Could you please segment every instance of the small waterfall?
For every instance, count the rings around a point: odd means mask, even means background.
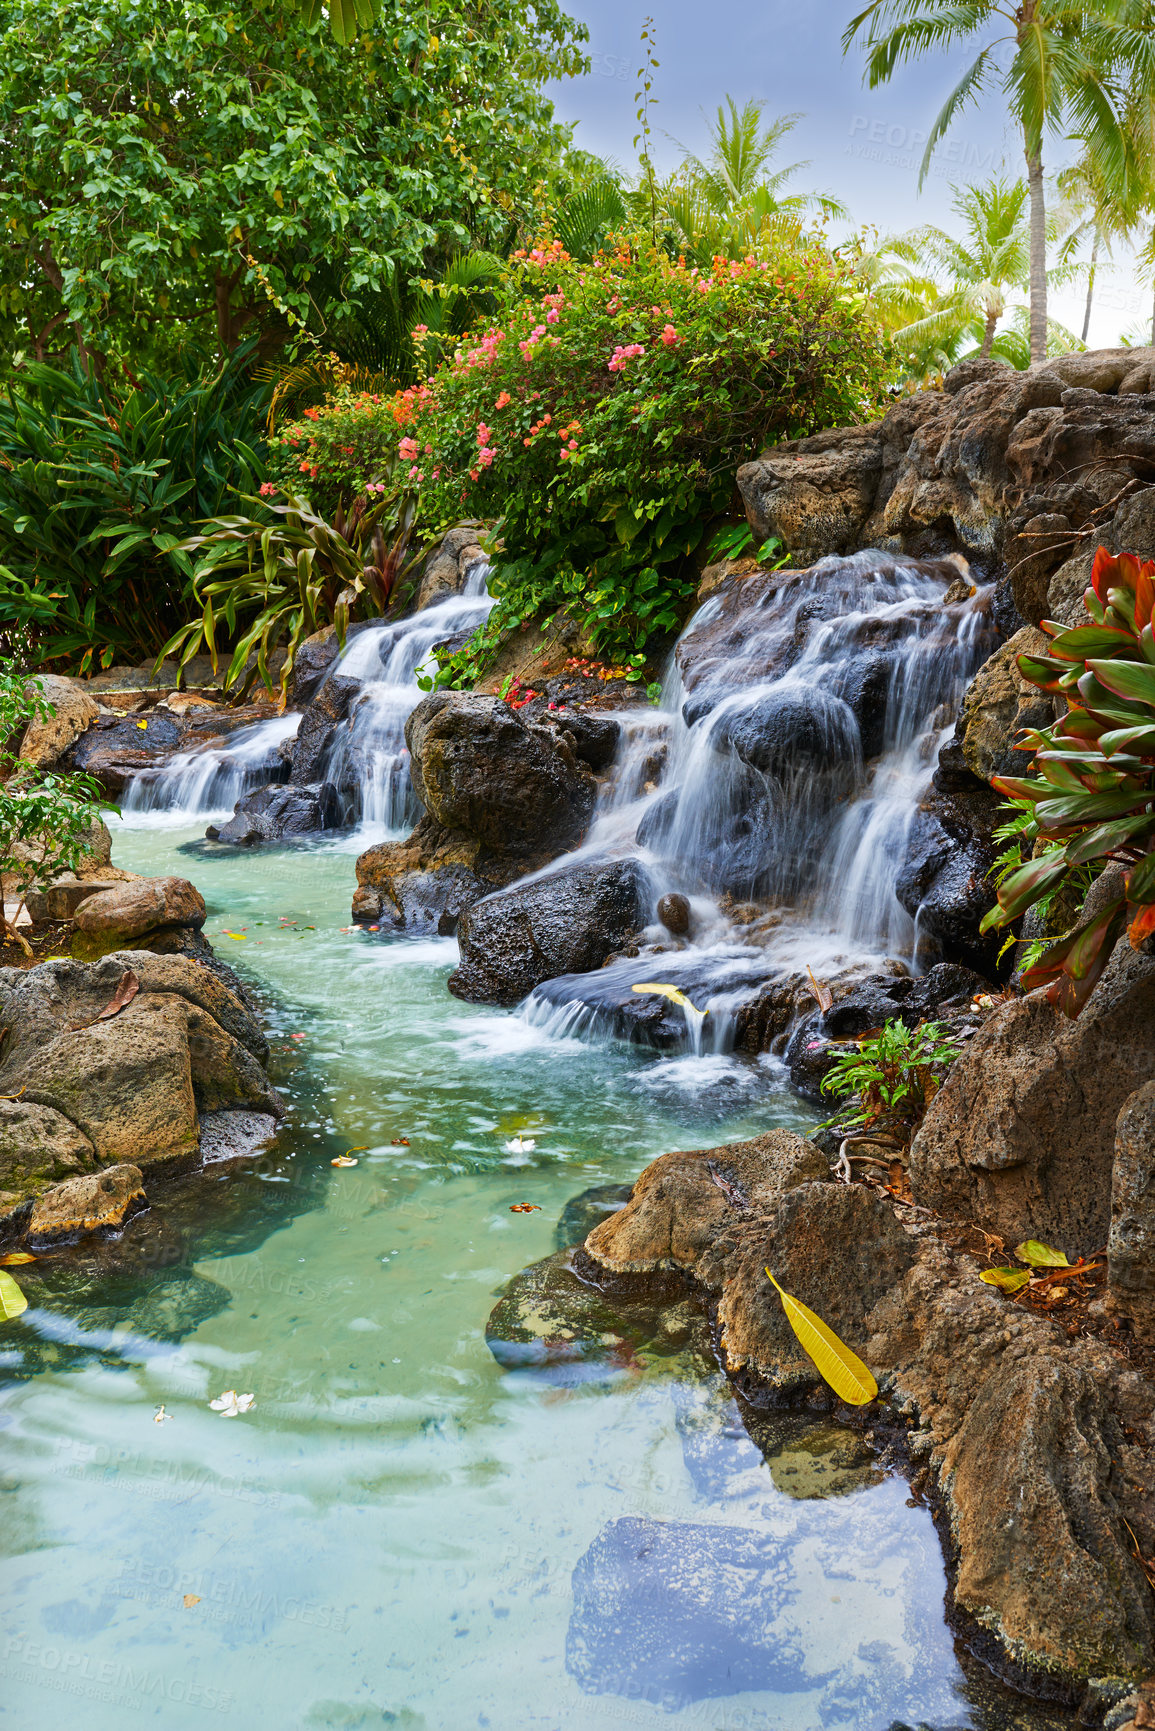
[[[237,801],[250,792],[273,781],[287,779],[288,763],[281,749],[295,736],[300,720],[299,714],[292,713],[272,718],[238,730],[225,744],[177,754],[156,768],[135,775],[119,799],[123,814],[166,816],[178,822],[231,816]]]
[[[436,645],[463,643],[488,616],[494,604],[486,589],[487,564],[472,567],[462,593],[432,605],[403,621],[369,626],[352,638],[328,677],[356,680],[361,688],[351,701],[346,722],[341,726],[324,762],[323,777],[351,793],[354,819],[363,829],[383,833],[412,827],[420,812],[410,781],[404,733],[406,720],[423,695],[416,682]]]

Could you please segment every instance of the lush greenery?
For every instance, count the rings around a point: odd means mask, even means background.
[[[1030,810],[1022,840],[1035,855],[1000,883],[997,904],[983,921],[986,929],[1007,925],[1089,866],[1100,869],[1112,861],[1124,866],[1118,892],[1044,951],[1023,976],[1027,989],[1046,984],[1050,1000],[1076,1016],[1101,976],[1118,936],[1127,928],[1132,946],[1139,949],[1155,932],[1155,566],[1129,555],[1113,556],[1100,547],[1084,602],[1089,622],[1067,630],[1049,624],[1050,652],[1045,656],[1020,655],[1019,668],[1030,682],[1065,699],[1069,710],[1051,729],[1025,732],[1022,748],[1033,752],[1034,777],[998,777],[992,785]]]
[[[653,633],[675,629],[698,578],[693,558],[731,502],[736,467],[764,442],[875,413],[889,372],[856,281],[815,241],[771,258],[718,261],[705,272],[644,243],[626,243],[588,263],[573,261],[557,242],[516,256],[496,317],[425,382],[380,405],[361,403],[359,427],[376,422],[387,456],[399,456],[419,497],[419,522],[428,535],[466,516],[498,522],[492,587],[500,600],[484,636],[490,642],[520,620],[566,608],[587,627],[596,646],[619,658],[638,651]],[[349,482],[368,486],[366,446],[358,439],[350,461]]]
[[[94,827],[102,811],[111,809],[94,780],[79,774],[35,774],[11,749],[29,723],[46,720],[51,712],[41,686],[10,669],[0,669],[0,889],[0,930],[30,955],[32,949],[16,925],[28,894],[66,871],[74,871],[92,848]],[[10,921],[6,904],[15,902]]]
[[[830,1123],[849,1133],[858,1131],[892,1138],[905,1147],[919,1126],[949,1064],[958,1056],[959,1050],[942,1024],[932,1021],[920,1023],[914,1030],[893,1019],[876,1032],[859,1040],[854,1050],[838,1057],[822,1083],[823,1091],[843,1101]]]
[[[255,330],[277,345],[301,322],[340,353],[373,315],[376,297],[427,273],[432,260],[478,243],[503,248],[535,208],[536,188],[566,141],[541,90],[545,79],[581,70],[584,33],[552,0],[422,0],[380,0],[375,23],[347,47],[287,0],[241,0],[229,7],[196,0],[19,0],[6,8],[0,39],[0,131],[6,170],[0,182],[0,326],[5,347],[43,360],[77,342],[84,354],[124,356],[139,368],[186,346],[226,353]]]
[[[29,663],[67,661],[85,672],[119,659],[138,662],[154,655],[185,615],[193,568],[179,544],[190,522],[223,511],[236,488],[253,490],[263,472],[259,451],[268,390],[252,382],[243,351],[204,377],[189,361],[181,378],[166,380],[146,373],[121,389],[103,381],[74,354],[67,369],[28,364],[0,404],[0,649]]]
[[[182,668],[203,646],[219,666],[222,647],[234,646],[224,669],[223,686],[247,691],[258,677],[273,691],[272,651],[285,650],[277,672],[283,691],[302,641],[326,625],[334,625],[342,645],[351,619],[381,617],[405,568],[413,508],[390,494],[385,499],[359,498],[347,513],[339,509],[332,524],[316,514],[307,501],[290,495],[286,504],[269,506],[269,518],[219,517],[181,545],[182,554],[201,552],[192,587],[201,612],[165,645],[164,654],[180,654]]]

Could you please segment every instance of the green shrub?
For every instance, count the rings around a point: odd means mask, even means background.
[[[903,1144],[910,1142],[941,1082],[942,1072],[958,1055],[960,1048],[951,1040],[945,1027],[937,1022],[923,1022],[913,1031],[900,1021],[891,1020],[876,1033],[858,1040],[856,1049],[838,1058],[822,1082],[823,1091],[844,1101],[829,1123],[845,1131],[864,1130],[893,1136]]]
[[[490,585],[500,602],[485,632],[459,666],[472,673],[501,633],[522,620],[567,608],[614,660],[639,651],[652,634],[676,629],[697,585],[696,554],[710,527],[732,504],[736,468],[770,441],[856,420],[873,410],[888,376],[885,357],[854,279],[816,240],[790,256],[717,262],[707,274],[644,244],[627,243],[587,264],[573,261],[558,244],[516,255],[494,320],[422,383],[384,404],[336,413],[313,447],[320,478],[334,480],[338,429],[348,430],[349,491],[368,484],[373,465],[370,428],[402,459],[419,494],[419,522],[428,539],[463,516],[496,522],[496,553]]]
[[[234,488],[253,491],[262,476],[262,420],[269,387],[253,385],[249,371],[250,351],[238,351],[220,371],[202,377],[190,366],[185,378],[167,380],[147,374],[121,390],[85,370],[75,353],[67,371],[36,364],[23,369],[0,402],[0,644],[33,664],[77,661],[82,672],[120,658],[139,662],[155,654],[185,615],[193,568],[179,544],[193,521],[220,513]]]
[[[1019,668],[1029,682],[1066,700],[1069,711],[1048,730],[1025,730],[1019,748],[1033,753],[1034,778],[996,777],[991,784],[1027,815],[1022,843],[1034,845],[1034,856],[1000,883],[997,904],[983,920],[983,930],[1006,925],[1068,885],[1084,890],[1087,867],[1098,873],[1114,861],[1126,866],[1120,893],[1032,960],[1022,979],[1027,989],[1046,984],[1049,999],[1074,1017],[1089,998],[1125,928],[1136,950],[1155,933],[1155,566],[1128,554],[1114,556],[1101,546],[1094,562],[1091,585],[1082,598],[1090,622],[1070,629],[1046,621],[1044,628],[1052,638],[1048,656],[1020,655]]]

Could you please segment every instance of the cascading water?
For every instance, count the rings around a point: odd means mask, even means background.
[[[360,687],[324,761],[322,776],[351,796],[355,821],[366,831],[389,832],[412,826],[420,812],[410,781],[404,733],[405,722],[422,695],[416,681],[435,647],[449,641],[464,641],[488,616],[494,604],[486,588],[488,565],[481,561],[470,569],[462,593],[438,602],[399,622],[367,626],[352,638],[328,677],[358,681]]]
[[[289,713],[238,730],[225,744],[177,754],[156,768],[140,772],[129,783],[120,799],[121,809],[138,817],[152,813],[156,819],[184,823],[191,819],[228,817],[243,795],[287,775],[289,765],[281,749],[293,739],[300,721],[299,713]]]
[[[622,1007],[634,985],[659,980],[683,990],[708,1017],[703,1027],[686,1025],[681,1050],[724,1052],[732,1041],[736,1010],[766,984],[816,968],[833,975],[855,964],[923,963],[916,922],[898,901],[894,888],[913,824],[970,677],[993,647],[989,592],[966,584],[961,600],[943,601],[960,574],[956,561],[924,562],[873,551],[820,561],[812,570],[754,577],[700,607],[683,635],[665,686],[663,708],[669,746],[659,785],[646,795],[637,764],[654,755],[653,728],[625,730],[614,782],[606,795],[582,855],[636,853],[647,869],[653,915],[661,895],[678,892],[692,904],[691,942],[674,945],[660,925],[651,926],[639,953],[589,975],[550,981],[530,996],[525,1015],[552,1032],[610,1035],[623,1032]],[[627,814],[638,819],[635,844],[625,835],[619,788],[643,789]],[[671,1041],[668,1017],[645,1037]]]

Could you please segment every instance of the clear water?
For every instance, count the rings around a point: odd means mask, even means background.
[[[653,1155],[804,1122],[774,1073],[719,1056],[673,1060],[549,1039],[520,1018],[461,1005],[445,993],[453,942],[377,942],[347,925],[352,846],[246,856],[176,851],[198,832],[153,814],[116,833],[116,862],[146,872],[190,872],[207,896],[211,941],[263,991],[290,1118],[273,1153],[252,1167],[176,1187],[164,1201],[167,1232],[138,1266],[37,1264],[22,1271],[32,1308],[0,1336],[0,1554],[4,1554],[0,1723],[30,1731],[71,1722],[98,1731],[154,1721],[173,1731],[206,1725],[592,1731],[623,1726],[883,1731],[894,1723],[989,1727],[1057,1722],[978,1702],[942,1620],[944,1568],[928,1512],[906,1506],[906,1483],[838,1462],[848,1436],[798,1419],[771,1438],[769,1465],[749,1438],[701,1336],[614,1342],[579,1365],[503,1371],[484,1343],[494,1297],[521,1267],[551,1252],[561,1207],[587,1186],[632,1178]],[[206,1404],[227,1388],[256,1394],[254,1410],[230,1421]],[[332,1157],[352,1148],[360,1164],[334,1170]]]

